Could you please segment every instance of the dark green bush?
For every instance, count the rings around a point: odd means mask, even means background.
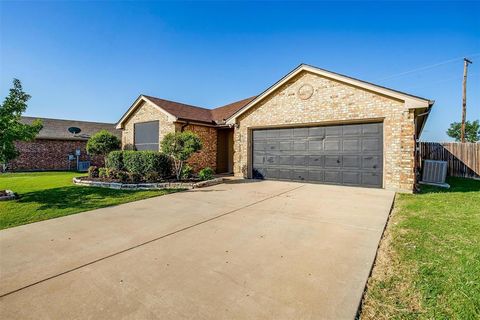
[[[132,172],[131,172],[127,175],[129,175],[129,182],[134,183],[138,183],[142,181],[142,175],[138,173]]]
[[[127,172],[123,171],[118,171],[117,174],[117,180],[122,183],[127,183],[129,180],[129,174]]]
[[[120,170],[124,170],[123,159],[123,151],[117,150],[119,151],[113,151],[108,154],[107,158],[106,167],[110,169]]]
[[[198,175],[201,180],[209,180],[213,178],[214,174],[214,170],[208,167],[201,169]]]
[[[98,167],[94,166],[90,166],[88,170],[88,177],[91,178],[98,178],[99,174],[99,172]]]
[[[139,174],[143,176],[149,172],[157,172],[162,178],[171,174],[171,163],[169,157],[159,152],[151,151],[123,151],[123,165],[126,171],[130,173],[135,173]]]
[[[108,177],[107,173],[107,169],[103,167],[101,168],[99,168],[98,171],[98,177],[101,178],[106,178]]]
[[[186,164],[184,164],[183,168],[182,166],[181,176],[180,174],[181,179],[186,179],[190,178],[193,174],[193,169],[190,165]]]
[[[144,177],[144,178],[146,182],[159,182],[161,179],[160,173],[152,171],[154,172],[148,172]]]

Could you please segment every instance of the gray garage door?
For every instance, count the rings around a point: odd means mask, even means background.
[[[383,158],[382,143],[382,123],[371,123],[367,124],[357,124],[309,127],[266,129],[253,130],[253,177],[260,179],[294,180],[357,186],[374,187],[382,187]]]

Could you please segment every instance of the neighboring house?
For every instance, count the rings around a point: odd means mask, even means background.
[[[143,95],[139,96],[117,124],[117,128],[122,130],[122,148],[158,150],[161,139],[168,132],[190,130],[199,134],[204,144],[204,149],[189,162],[196,170],[208,166],[214,168],[218,173],[229,172],[241,177],[301,181],[384,188],[396,190],[412,191],[416,182],[416,141],[422,130],[434,101],[429,100],[314,67],[302,64],[259,95],[214,109],[202,108]]]
[[[20,155],[8,164],[7,169],[11,171],[31,171],[54,170],[76,170],[76,158],[75,153],[78,148],[81,153],[79,160],[82,161],[91,160],[94,165],[103,165],[103,157],[90,157],[86,152],[86,144],[89,137],[104,128],[121,138],[121,132],[115,129],[115,124],[69,120],[54,119],[30,117],[22,117],[22,122],[30,124],[36,119],[42,120],[43,127],[34,141],[28,142],[19,141],[15,143]],[[72,127],[79,128],[81,131],[77,134],[72,134],[68,129]],[[69,159],[69,155],[72,155],[74,159]]]

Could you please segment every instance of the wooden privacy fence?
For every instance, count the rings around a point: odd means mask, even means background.
[[[420,167],[423,165],[423,160],[440,160],[448,162],[448,176],[475,178],[480,178],[480,143],[454,143],[419,142],[418,151]]]

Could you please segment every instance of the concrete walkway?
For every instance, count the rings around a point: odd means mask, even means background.
[[[3,319],[56,318],[203,319],[353,319],[357,309],[394,196],[393,192],[382,190],[268,181],[243,183],[233,181],[227,184],[154,198],[0,231],[0,315]]]

